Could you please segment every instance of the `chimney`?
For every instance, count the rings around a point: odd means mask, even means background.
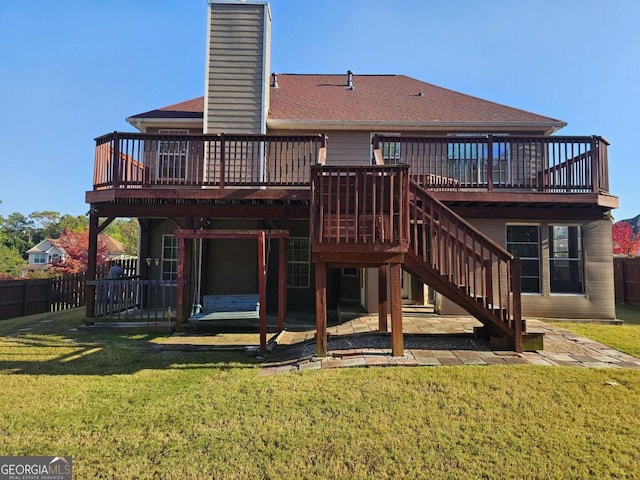
[[[353,74],[351,70],[348,70],[347,74],[347,78],[346,89],[349,90],[353,91],[355,88],[354,84],[353,83]]]
[[[248,2],[240,0],[208,0],[208,18],[206,58],[204,133],[235,133],[258,134],[266,133],[266,119],[269,103],[270,47],[271,17],[269,5],[265,2]]]

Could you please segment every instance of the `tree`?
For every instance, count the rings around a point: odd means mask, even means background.
[[[67,230],[74,232],[81,232],[87,230],[89,227],[89,223],[88,218],[84,215],[73,216],[69,214],[66,214],[61,216],[57,226],[58,232],[54,237],[58,237]]]
[[[35,232],[33,241],[37,243],[47,238],[57,237],[61,233],[59,230],[58,225],[60,221],[60,213],[55,211],[41,211],[39,212],[32,212],[28,217],[33,221]]]
[[[59,238],[54,240],[55,245],[65,251],[66,257],[64,261],[51,267],[57,274],[74,274],[86,271],[88,260],[88,255],[89,233],[88,229],[81,232],[77,232],[67,229]],[[108,259],[107,255],[108,251],[107,247],[104,241],[98,238],[97,261],[98,266],[104,264]]]
[[[27,250],[34,246],[33,237],[34,239],[34,221],[17,212],[15,212],[4,218],[2,223],[3,241],[4,245],[17,251],[25,258]]]
[[[0,274],[4,274],[8,277],[17,277],[20,273],[21,269],[26,263],[19,252],[4,245],[0,245]]]
[[[136,219],[130,219],[117,219],[110,224],[105,230],[104,233],[121,242],[125,247],[125,252],[127,255],[136,256],[137,254],[139,231],[139,225]]]
[[[625,221],[621,221],[614,224],[612,228],[613,244],[614,242],[613,253],[616,254],[623,254],[632,257],[636,255],[640,249],[640,234],[634,234],[633,229],[629,223]]]

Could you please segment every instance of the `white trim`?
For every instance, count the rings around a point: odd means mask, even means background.
[[[148,128],[175,128],[178,126],[182,128],[190,128],[197,129],[202,131],[203,127],[203,119],[173,118],[165,118],[159,119],[149,118],[141,119],[130,117],[125,119],[128,123],[141,132],[145,133]]]
[[[208,116],[209,94],[209,84],[210,80],[209,76],[210,72],[210,50],[212,38],[211,25],[212,13],[213,15],[212,6],[212,0],[209,0],[207,11],[207,30],[205,66],[205,85],[203,115],[202,126],[204,135],[208,133]]]
[[[234,5],[243,4],[260,5],[264,5],[269,6],[268,2],[261,0],[208,0],[208,5],[215,4],[223,4]]]
[[[267,114],[266,105],[266,94],[269,83],[269,75],[267,63],[267,37],[268,31],[267,27],[270,19],[270,12],[266,2],[263,6],[263,28],[262,51],[262,74],[261,97],[260,124],[260,133],[265,135],[266,131]],[[261,174],[263,174],[264,166],[263,164],[261,167]]]
[[[550,134],[567,125],[565,122],[512,122],[508,123],[500,122],[401,122],[375,121],[350,121],[314,120],[267,119],[267,127],[271,129],[308,129],[315,130],[319,129],[340,130],[399,130],[403,131],[414,130],[449,131],[453,129],[464,130],[486,131],[495,129],[503,132],[522,131],[529,131],[544,128],[546,134]]]

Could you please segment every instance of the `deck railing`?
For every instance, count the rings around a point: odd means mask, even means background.
[[[309,169],[312,164],[324,163],[326,148],[326,135],[298,136],[203,134],[183,135],[128,133],[115,132],[97,138],[93,182],[95,190],[170,186],[175,187],[205,187],[246,186],[261,187],[265,186],[286,187],[307,186],[309,182]]]
[[[176,309],[176,290],[177,286],[175,282],[159,280],[146,280],[135,278],[128,278],[101,279],[86,283],[95,285],[96,294],[94,316],[103,320],[141,320],[139,321],[166,319],[171,311],[171,315],[175,317]]]
[[[548,192],[590,193],[609,193],[607,150],[608,143],[603,138],[596,136],[575,137],[563,136],[500,136],[496,135],[478,136],[409,137],[377,135],[372,139],[377,163],[410,165],[411,179],[426,188],[439,190],[468,189],[491,191],[505,189],[518,189]]]
[[[358,166],[354,167],[336,166],[313,166],[311,170],[311,239],[316,250],[324,247],[368,245],[376,245],[381,248],[392,247],[405,248],[408,244],[408,166]]]

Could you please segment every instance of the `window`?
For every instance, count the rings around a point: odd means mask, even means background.
[[[395,142],[387,140],[382,145],[381,151],[384,161],[384,165],[396,165],[400,163],[401,146],[401,142]]]
[[[393,141],[387,137],[400,136],[400,133],[391,133],[375,134],[375,133],[370,136],[382,135],[388,138],[380,142],[380,151],[385,165],[396,165],[401,163],[401,142],[397,141]],[[373,157],[373,150],[370,155]]]
[[[36,264],[46,264],[47,262],[47,254],[45,253],[37,253],[33,254],[33,263]]]
[[[157,173],[158,179],[165,180],[183,180],[187,178],[188,148],[188,142],[180,139],[170,139],[158,141],[158,164]],[[187,135],[189,130],[160,130],[159,133],[163,134],[180,135]]]
[[[356,268],[343,268],[342,271],[342,276],[349,277],[358,277],[359,275],[359,270]]]
[[[178,241],[176,237],[172,235],[163,235],[162,240],[162,260],[161,279],[167,281],[177,281],[178,250]]]
[[[507,225],[506,229],[507,239],[506,245],[509,252],[515,256],[521,258],[521,291],[524,293],[540,293],[540,254],[539,227],[536,225]]]
[[[305,237],[293,237],[288,240],[287,265],[287,286],[291,288],[309,288],[310,284],[310,256],[309,239]]]
[[[488,182],[488,171],[487,167],[489,154],[488,140],[466,139],[464,135],[459,135],[459,140],[448,142],[447,147],[447,155],[449,163],[449,176],[457,180],[462,184],[483,184]],[[509,175],[510,143],[506,141],[501,141],[499,136],[492,138],[492,144],[493,184],[503,184],[509,182]]]
[[[551,293],[575,293],[580,294],[584,292],[583,280],[582,237],[581,226],[549,226],[550,288]]]

